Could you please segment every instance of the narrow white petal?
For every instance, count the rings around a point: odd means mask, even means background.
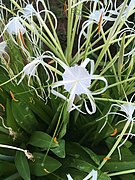
[[[91,69],[90,74],[93,75],[94,71],[94,62],[95,61],[91,60]]]
[[[88,114],[90,114],[90,115],[96,112],[96,106],[94,102],[89,98],[92,110],[89,109],[87,104],[86,100],[84,100],[85,106],[85,108]]]
[[[80,53],[80,44],[82,36],[83,35],[84,35],[86,39],[87,37],[86,38],[87,34],[86,35],[85,30],[92,22],[91,21],[84,26],[82,28],[79,35],[78,42],[78,50]]]
[[[73,82],[71,81],[59,81],[54,83],[50,86],[53,88],[57,88],[56,87],[62,86],[67,83],[67,84]]]
[[[72,107],[70,112],[76,109],[78,111],[83,114],[86,114],[86,112],[84,112],[80,109],[81,105],[77,105],[77,107],[74,103],[73,106],[74,107]]]
[[[69,112],[70,112],[73,105],[74,100],[75,96],[76,84],[75,84],[70,93],[69,99],[68,102],[68,106],[67,107]]]
[[[5,50],[6,46],[6,42],[4,41],[2,42],[0,42],[0,52],[3,52]]]
[[[22,82],[25,76],[25,74],[23,74],[21,78],[17,84],[18,85]]]
[[[65,100],[67,100],[66,96],[65,96],[58,92],[53,89],[51,90],[52,94],[55,94],[53,95],[57,96]]]
[[[87,105],[86,99],[85,101],[84,99],[86,111],[90,114],[92,114],[96,112],[96,107],[94,99],[91,93],[88,89],[85,89],[86,93],[87,96],[91,105],[91,109],[93,110],[90,111]]]
[[[106,92],[107,86],[108,88],[108,83],[106,79],[105,78],[98,75],[94,75],[93,74],[92,79],[97,79],[103,81],[105,83],[105,87],[100,91],[96,92],[92,92],[92,95],[97,95],[103,93],[105,90]]]
[[[81,67],[84,67],[84,69],[91,60],[88,58],[87,58],[81,63]]]
[[[88,179],[92,178],[92,180],[97,180],[97,171],[93,170],[82,180],[90,180]]]
[[[73,180],[73,179],[70,174],[65,175],[67,176],[68,180]]]

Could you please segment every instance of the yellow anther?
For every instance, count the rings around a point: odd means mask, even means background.
[[[107,161],[111,159],[112,158],[106,157],[102,160],[106,160]]]
[[[55,138],[54,136],[54,141],[57,145],[58,143],[56,136]]]
[[[5,110],[4,104],[3,106],[0,102],[0,105],[2,108],[4,112]]]
[[[12,91],[10,91],[10,93],[10,94],[13,100],[17,102],[19,100],[15,99],[13,92],[12,94]]]
[[[113,133],[111,135],[112,137],[116,135],[118,131],[118,130],[119,129],[115,128]]]

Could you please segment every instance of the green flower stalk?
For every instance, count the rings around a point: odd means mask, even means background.
[[[118,122],[117,124],[121,123],[122,122],[127,121],[122,131],[118,137],[118,138],[115,143],[114,145],[106,157],[102,162],[99,167],[100,170],[106,162],[108,158],[112,155],[116,148],[118,148],[118,150],[120,161],[121,159],[120,147],[125,144],[126,141],[128,140],[129,136],[133,136],[135,135],[131,133],[132,131],[135,119],[135,117],[133,117],[133,116],[135,109],[135,104],[134,106],[131,102],[133,98],[135,95],[135,94],[134,94],[131,99],[130,102],[128,102],[125,104],[120,105],[116,104],[112,104],[106,116],[110,115],[111,114],[115,115],[119,115],[125,118],[125,119]],[[114,107],[120,108],[119,112],[113,112],[110,110]],[[126,137],[122,143],[121,144],[122,137],[126,135]],[[102,128],[103,130],[103,128],[107,122],[106,120],[105,123]],[[127,129],[129,129],[128,132],[129,133],[125,132],[128,130]],[[123,113],[125,114],[122,114]]]

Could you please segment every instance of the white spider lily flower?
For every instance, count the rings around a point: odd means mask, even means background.
[[[124,20],[125,21],[125,25],[129,28],[128,24],[126,23],[129,23],[133,25],[134,28],[134,23],[133,22],[128,20],[128,17],[134,13],[135,11],[135,0],[130,0],[129,4],[128,4],[123,13],[122,16],[121,20]],[[116,9],[112,12],[115,12],[115,15],[118,15],[123,5],[123,3],[119,6],[117,7],[116,3],[117,5],[117,0],[115,0],[114,4],[115,8]]]
[[[23,14],[24,15],[20,16],[26,18],[29,22],[29,23],[33,24],[33,20],[32,18],[28,18],[33,16],[37,17],[38,20],[41,28],[43,25],[43,28],[45,24],[44,24],[46,20],[47,16],[47,14],[49,14],[53,17],[54,21],[54,26],[56,30],[57,26],[57,19],[53,12],[47,9],[47,8],[43,1],[39,0],[36,2],[37,11],[35,8],[34,8],[32,4],[27,4],[25,8],[23,8],[24,12],[23,10]],[[39,3],[42,3],[43,7],[43,10],[39,10]],[[44,16],[43,14],[41,18],[41,13],[44,13]]]
[[[128,132],[123,135],[126,135],[126,137],[122,143],[118,145],[118,151],[120,159],[121,159],[120,147],[125,144],[126,141],[128,140],[129,136],[135,136],[135,134],[132,133],[133,126],[135,121],[135,117],[133,116],[134,114],[135,109],[135,105],[131,102],[133,98],[135,95],[134,93],[130,101],[124,104],[118,105],[120,104],[112,104],[108,112],[105,116],[98,120],[104,119],[102,118],[106,117],[106,120],[104,124],[100,130],[101,133],[101,131],[105,126],[107,122],[107,119],[108,115],[112,115],[111,114],[115,115],[119,115],[125,118],[124,119],[124,120],[119,121],[116,125],[120,124],[119,123],[127,121],[128,123],[128,127],[125,129],[129,128]],[[115,107],[120,110],[119,111],[119,112],[110,111]]]
[[[124,104],[118,105],[120,104],[112,104],[109,109],[109,110],[105,116],[97,120],[98,121],[104,119],[105,117],[109,117],[107,116],[111,114],[116,115],[114,114],[119,115],[120,115],[124,117],[125,119],[121,121],[120,120],[117,124],[121,123],[121,122],[129,120],[130,121],[134,119],[133,116],[135,108],[135,104],[134,106],[131,102],[133,98],[135,95],[134,93],[130,101]],[[111,111],[113,107],[114,109],[116,106],[117,110],[118,108],[120,112],[117,112]],[[104,124],[100,130],[99,133],[100,133],[105,126],[107,122],[107,118]],[[125,114],[122,114],[123,112]],[[120,113],[121,111],[122,113]]]
[[[130,1],[126,8],[125,9],[124,13],[123,11],[123,16],[121,17],[125,18],[124,17],[128,18],[132,13],[132,11],[135,12],[133,11],[135,7],[135,0],[130,0]],[[123,3],[117,8],[116,9],[116,5],[115,5],[115,9],[117,12],[118,14],[118,9],[119,11],[122,7]],[[116,4],[117,1],[115,1],[115,4]]]
[[[129,4],[126,9],[125,13],[127,16],[128,17],[133,9],[135,8],[135,0],[131,0]]]
[[[109,11],[107,11],[103,8],[102,8],[98,10],[96,10],[90,13],[90,15],[89,15],[87,20],[83,22],[85,23],[82,24],[82,28],[79,35],[78,42],[78,51],[80,48],[80,43],[82,35],[87,39],[88,37],[90,25],[94,23],[97,24],[99,25],[97,26],[102,26],[102,24],[104,20],[107,21],[114,21],[117,19],[115,18],[110,17],[111,14],[113,14],[113,10]],[[109,13],[107,16],[106,13]]]
[[[51,28],[53,24],[55,31],[57,27],[57,19],[53,12],[47,9],[46,4],[41,0],[37,0],[36,3],[36,7],[34,8],[32,4],[27,4],[23,9],[23,11],[20,11],[20,10],[17,12],[18,16],[24,20],[25,22],[29,24],[31,28],[30,29],[29,34],[27,34],[28,39],[29,37],[30,42],[35,44],[37,47],[37,43],[39,47],[42,48],[41,46],[42,43],[40,38],[39,37],[40,33],[41,35],[44,30],[48,33],[49,37],[51,33],[51,32],[46,23],[47,18],[50,17],[49,21],[49,23],[51,18],[52,20],[51,21],[55,22],[51,24]],[[41,7],[42,5],[42,9]]]
[[[73,180],[73,179],[70,174],[67,174],[67,176],[68,180]]]
[[[92,95],[95,95],[103,93],[107,88],[108,86],[107,80],[103,77],[98,75],[93,75],[94,69],[94,61],[89,59],[90,58],[86,58],[81,64],[82,65],[77,65],[70,67],[63,63],[60,63],[61,65],[64,69],[65,70],[62,76],[63,80],[56,82],[53,84],[52,85],[52,93],[57,96],[67,101],[68,102],[67,109],[69,112],[75,109],[80,110],[78,111],[82,112],[78,107],[80,106],[77,106],[73,103],[76,95],[80,96],[79,97],[83,94],[85,94],[87,97],[91,106],[91,111],[89,108],[85,99],[83,99],[85,104],[85,108],[87,112],[87,113],[92,114],[96,112],[96,105],[94,101],[94,99]],[[102,90],[95,92],[90,91],[89,89],[91,85],[92,81],[93,80],[97,80],[95,79],[103,81],[105,84],[104,88]],[[64,89],[70,94],[69,98],[68,98],[59,92],[58,92],[55,90],[54,89],[61,86],[64,86]],[[89,73],[86,68],[86,67],[88,64],[89,62],[91,65],[91,69]]]
[[[97,180],[97,175],[98,175],[96,170],[93,169],[83,180],[91,180],[89,179],[93,180]],[[68,180],[73,180],[73,179],[70,174],[67,174],[67,176]]]
[[[134,13],[135,11],[135,0],[131,0],[129,4],[128,6],[127,4],[127,7],[123,14],[123,17],[121,18],[125,19],[126,17],[125,23],[128,28],[129,28],[128,24],[132,24],[133,27],[134,27],[134,22],[128,20],[128,17]],[[134,28],[133,28],[133,29],[134,29]]]
[[[135,95],[134,93],[133,95],[129,102],[128,102],[124,104],[118,105],[120,104],[112,104],[107,114],[107,115],[111,114],[115,114],[123,116],[125,118],[127,118],[123,121],[127,121],[128,120],[130,121],[135,118],[133,116],[135,110],[135,106],[132,102],[133,99]],[[120,111],[119,109],[120,112],[111,112],[111,110],[113,107],[120,108]],[[118,122],[117,124],[121,122],[122,121]],[[122,114],[123,113],[125,114]]]
[[[18,75],[22,74],[22,76],[18,83],[18,85],[21,83],[25,76],[29,77],[28,78],[28,86],[34,89],[38,97],[41,97],[39,98],[44,99],[43,97],[45,96],[46,99],[48,96],[46,97],[46,94],[44,88],[42,86],[41,79],[40,81],[38,70],[39,65],[43,67],[44,70],[47,77],[46,81],[47,85],[51,79],[51,83],[54,83],[54,75],[52,71],[56,69],[52,67],[52,66],[45,62],[45,59],[51,59],[52,61],[52,57],[49,57],[51,56],[45,54],[44,52],[43,54],[37,57],[25,66],[24,67],[23,69]],[[31,82],[32,79],[36,81],[39,86],[39,88],[41,91],[41,96],[40,96],[35,87],[34,88]],[[49,85],[48,87],[48,94],[49,92]]]
[[[23,42],[23,38],[24,32],[27,36],[27,37],[29,36],[27,31],[26,28],[23,23],[24,21],[21,17],[18,16],[10,18],[8,23],[6,25],[3,32],[2,32],[1,36],[5,33],[6,29],[9,34],[12,40],[17,46],[21,46],[22,49],[24,54],[27,56],[30,56],[30,54],[26,47],[27,47],[24,41]],[[19,39],[19,44],[18,42]]]
[[[125,113],[127,115],[127,119],[129,119],[129,120],[133,118],[133,115],[135,108],[134,104],[133,106],[131,102],[129,102],[129,103],[121,105],[121,107],[120,111]]]
[[[131,101],[126,104],[118,105],[115,106],[120,107],[120,112],[123,112],[121,113],[117,113],[111,112],[108,114],[117,114],[123,116],[125,119],[118,122],[117,124],[122,123],[120,122],[128,121],[129,123],[128,128],[129,126],[129,129],[127,133],[125,133],[126,137],[122,143],[117,146],[120,159],[121,160],[120,146],[121,148],[123,144],[124,145],[127,140],[128,140],[129,136],[133,136],[134,135],[135,137],[135,134],[130,133],[132,132],[132,131],[135,120],[135,116],[134,118],[133,116],[135,109],[135,105],[132,104]],[[124,113],[127,115],[122,114]]]
[[[19,17],[12,17],[9,21],[5,28],[5,31],[7,28],[8,33],[11,35],[16,35],[20,34],[20,31],[23,35],[26,31],[26,28],[24,27],[22,23],[22,19]]]

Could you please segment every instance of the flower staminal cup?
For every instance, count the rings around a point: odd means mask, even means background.
[[[94,69],[94,61],[89,59],[90,58],[86,58],[84,62],[81,63],[81,65],[75,65],[71,67],[70,67],[63,63],[61,64],[62,66],[65,70],[62,76],[63,80],[61,81],[55,82],[57,83],[52,84],[52,93],[68,102],[67,107],[68,112],[70,112],[75,109],[80,110],[78,111],[82,112],[79,107],[80,106],[77,106],[73,103],[76,95],[80,96],[79,97],[83,94],[87,96],[88,99],[91,106],[91,111],[89,108],[85,99],[82,100],[84,100],[85,108],[87,112],[87,113],[92,114],[96,112],[96,107],[93,96],[91,95],[95,95],[103,93],[107,88],[108,84],[106,79],[105,78],[98,75],[93,75]],[[100,91],[95,92],[91,92],[89,89],[93,80],[94,80],[97,79],[103,81],[105,84],[104,88]],[[70,94],[68,98],[59,92],[58,92],[53,89],[63,85],[65,90]],[[91,69],[89,73],[86,68],[86,67],[88,64],[89,62],[91,65]]]
[[[9,20],[9,22],[6,26],[6,28],[9,34],[12,35],[19,35],[21,31],[22,35],[23,34],[27,31],[26,30],[24,26],[22,25],[21,18],[19,17],[13,17],[13,18]]]

